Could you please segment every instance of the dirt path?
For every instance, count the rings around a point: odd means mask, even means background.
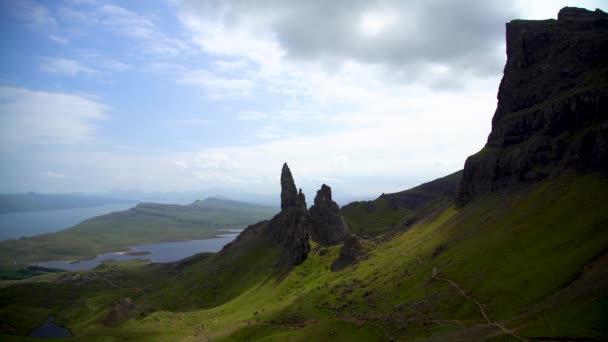
[[[114,283],[110,280],[98,274],[93,271],[91,271],[92,274],[98,278],[105,281],[111,286],[118,288],[120,288],[120,286]]]
[[[486,312],[482,304],[475,298],[467,294],[458,284],[453,281],[449,279],[444,277],[438,276],[438,272],[436,267],[430,264],[424,262],[421,258],[408,255],[408,254],[400,252],[391,252],[393,253],[415,259],[419,264],[432,269],[432,278],[441,281],[447,282],[453,287],[465,298],[469,300],[474,302],[477,306],[481,314],[487,323],[487,324],[495,326],[505,333],[523,341],[527,341],[526,339],[518,335],[512,330],[506,327],[501,323],[492,321]]]

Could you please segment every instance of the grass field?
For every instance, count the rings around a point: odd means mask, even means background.
[[[608,244],[608,180],[574,174],[569,174],[550,181],[545,181],[531,188],[491,193],[462,208],[451,207],[429,220],[420,220],[406,231],[388,241],[375,244],[368,258],[339,272],[330,272],[330,265],[337,256],[340,245],[324,249],[313,244],[311,253],[306,261],[279,280],[271,271],[276,252],[256,237],[244,244],[247,248],[218,255],[202,255],[181,266],[142,265],[114,263],[90,272],[79,272],[76,280],[58,283],[56,275],[26,280],[3,288],[0,293],[0,323],[24,333],[52,315],[75,334],[77,340],[106,340],[187,341],[205,339],[222,341],[387,340],[463,340],[515,341],[521,338],[563,338],[600,341],[607,338],[608,259],[605,248]],[[130,297],[137,307],[109,325],[103,320],[120,299]]]

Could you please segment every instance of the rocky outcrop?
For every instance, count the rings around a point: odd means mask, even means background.
[[[130,297],[126,297],[119,300],[109,311],[101,321],[103,325],[110,326],[118,325],[126,320],[135,318],[137,316],[136,305]]]
[[[356,263],[367,255],[367,250],[362,244],[359,238],[352,234],[348,233],[343,239],[344,243],[339,252],[338,258],[332,263],[331,268],[332,271],[338,271]]]
[[[314,202],[309,211],[309,227],[312,240],[323,246],[330,246],[339,244],[343,241],[345,236],[348,232],[348,228],[341,215],[339,206],[332,198],[331,188],[324,183],[317,192]]]
[[[295,204],[287,207],[271,219],[268,223],[268,231],[271,239],[283,247],[276,265],[281,268],[290,268],[298,265],[305,261],[310,250],[308,227],[307,223],[308,213],[305,197],[300,188]]]
[[[296,188],[295,183],[287,163],[283,164],[280,181],[281,183],[281,210],[285,210],[289,207],[296,206],[298,199],[298,193]]]
[[[558,175],[568,169],[606,174],[608,170],[608,15],[599,10],[593,12],[582,9],[566,7],[559,12],[558,19],[536,21],[514,20],[506,25],[507,61],[498,94],[498,105],[492,121],[492,129],[485,147],[466,161],[457,201],[461,205],[488,192],[519,184],[527,184]]]
[[[270,220],[267,225],[267,230],[269,237],[273,242],[282,246],[277,265],[280,268],[289,268],[301,264],[307,257],[310,250],[308,222],[308,213],[307,206],[304,195],[300,189],[298,194],[291,172],[286,162],[282,167],[281,180],[281,211]]]
[[[277,251],[278,256],[274,266],[275,271],[283,273],[305,261],[310,250],[308,220],[308,212],[305,197],[301,190],[297,193],[293,177],[286,163],[282,167],[281,180],[281,211],[268,221],[262,221],[249,226],[239,234],[235,240],[225,245],[217,256],[229,257],[245,250],[250,249],[261,241],[267,246]]]

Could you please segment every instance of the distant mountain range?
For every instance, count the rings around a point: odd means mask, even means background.
[[[115,203],[134,202],[132,200],[107,197],[76,194],[39,194],[31,193],[13,194],[0,194],[0,213],[22,212],[31,211],[66,209],[89,207]]]
[[[81,208],[115,203],[136,202],[149,202],[186,205],[198,200],[211,197],[215,198],[245,202],[275,207],[279,207],[278,194],[260,194],[228,189],[218,189],[196,190],[180,192],[176,191],[168,192],[147,192],[139,190],[113,190],[105,193],[87,194],[82,193],[66,194],[41,194],[32,192],[13,194],[0,194],[0,213]],[[336,201],[342,205],[357,200],[365,199],[345,193],[338,192]]]
[[[0,277],[9,269],[14,269],[16,264],[25,264],[36,261],[69,260],[91,258],[100,253],[122,250],[126,246],[164,242],[212,238],[220,234],[225,234],[227,229],[243,229],[248,225],[271,217],[279,210],[274,207],[216,198],[207,198],[188,205],[149,203],[141,203],[130,209],[95,217],[84,221],[70,228],[58,232],[25,238],[0,241]]]

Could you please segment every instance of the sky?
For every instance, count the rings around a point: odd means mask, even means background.
[[[206,1],[0,0],[0,194],[31,191],[46,193],[97,193],[120,189],[166,192],[224,188],[263,194],[278,193],[282,162],[288,162],[296,182],[310,197],[324,182],[340,193],[369,198],[409,188],[462,169],[466,157],[477,152],[485,144],[496,105],[496,95],[505,62],[505,23],[513,19],[553,19],[565,5],[594,9],[606,4],[601,1],[512,1],[496,0],[426,1],[312,0]]]

